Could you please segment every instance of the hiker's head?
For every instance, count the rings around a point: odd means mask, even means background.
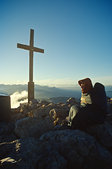
[[[80,85],[82,92],[83,93],[87,93],[93,88],[91,80],[88,78],[84,78],[86,79],[79,80],[78,83]]]

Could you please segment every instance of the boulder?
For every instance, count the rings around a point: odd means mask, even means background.
[[[99,143],[103,145],[105,147],[111,150],[112,150],[112,125],[106,121],[102,124],[101,124],[90,127],[87,129],[86,130],[87,133],[95,137]]]
[[[48,131],[53,129],[53,124],[49,117],[47,117],[43,119],[39,119],[30,117],[26,117],[26,118],[21,119],[16,122],[15,127],[15,134],[19,137],[21,138],[26,137],[38,137],[44,133]]]
[[[55,131],[51,131],[42,135],[40,138],[40,141],[47,141],[53,147],[52,150],[54,150],[54,149],[60,153],[63,158],[67,160],[67,168],[70,169],[74,168],[83,169],[90,169],[88,168],[95,169],[111,169],[112,165],[112,154],[98,143],[93,137],[79,130],[59,130]]]

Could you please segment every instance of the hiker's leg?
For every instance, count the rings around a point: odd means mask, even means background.
[[[84,107],[85,108],[80,108],[78,112],[74,118],[73,118],[72,122],[71,129],[85,129],[88,125],[88,121],[89,119],[88,114],[89,114],[88,110]]]
[[[75,117],[78,112],[79,108],[77,105],[73,105],[70,109],[68,119],[68,126],[71,126],[72,125],[72,121],[74,117]]]

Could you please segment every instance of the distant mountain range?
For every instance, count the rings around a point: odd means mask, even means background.
[[[80,98],[81,94],[81,92],[80,87],[74,86],[74,88],[61,88],[51,87],[45,86],[35,85],[35,98],[38,99],[47,99],[57,97],[74,97],[78,99]],[[10,95],[11,95],[15,92],[21,92],[25,90],[27,91],[27,85],[8,85],[0,84],[0,93],[4,93]],[[106,86],[105,88],[107,96],[110,97],[112,97],[112,86]]]
[[[48,99],[54,97],[71,97],[80,98],[81,94],[80,87],[77,91],[77,88],[73,90],[74,89],[64,89],[60,88],[52,87],[45,86],[35,85],[35,98],[38,99]],[[0,84],[0,93],[4,93],[10,95],[11,95],[15,92],[21,92],[25,90],[27,91],[27,85],[8,85]]]
[[[105,87],[106,93],[107,96],[112,98],[112,86],[107,86]]]

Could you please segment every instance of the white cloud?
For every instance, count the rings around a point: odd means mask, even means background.
[[[28,102],[28,97],[27,99],[28,95],[28,92],[26,91],[21,91],[23,92],[18,93],[20,92],[16,92],[11,95],[11,108],[16,108],[20,106],[20,103],[24,103]]]

